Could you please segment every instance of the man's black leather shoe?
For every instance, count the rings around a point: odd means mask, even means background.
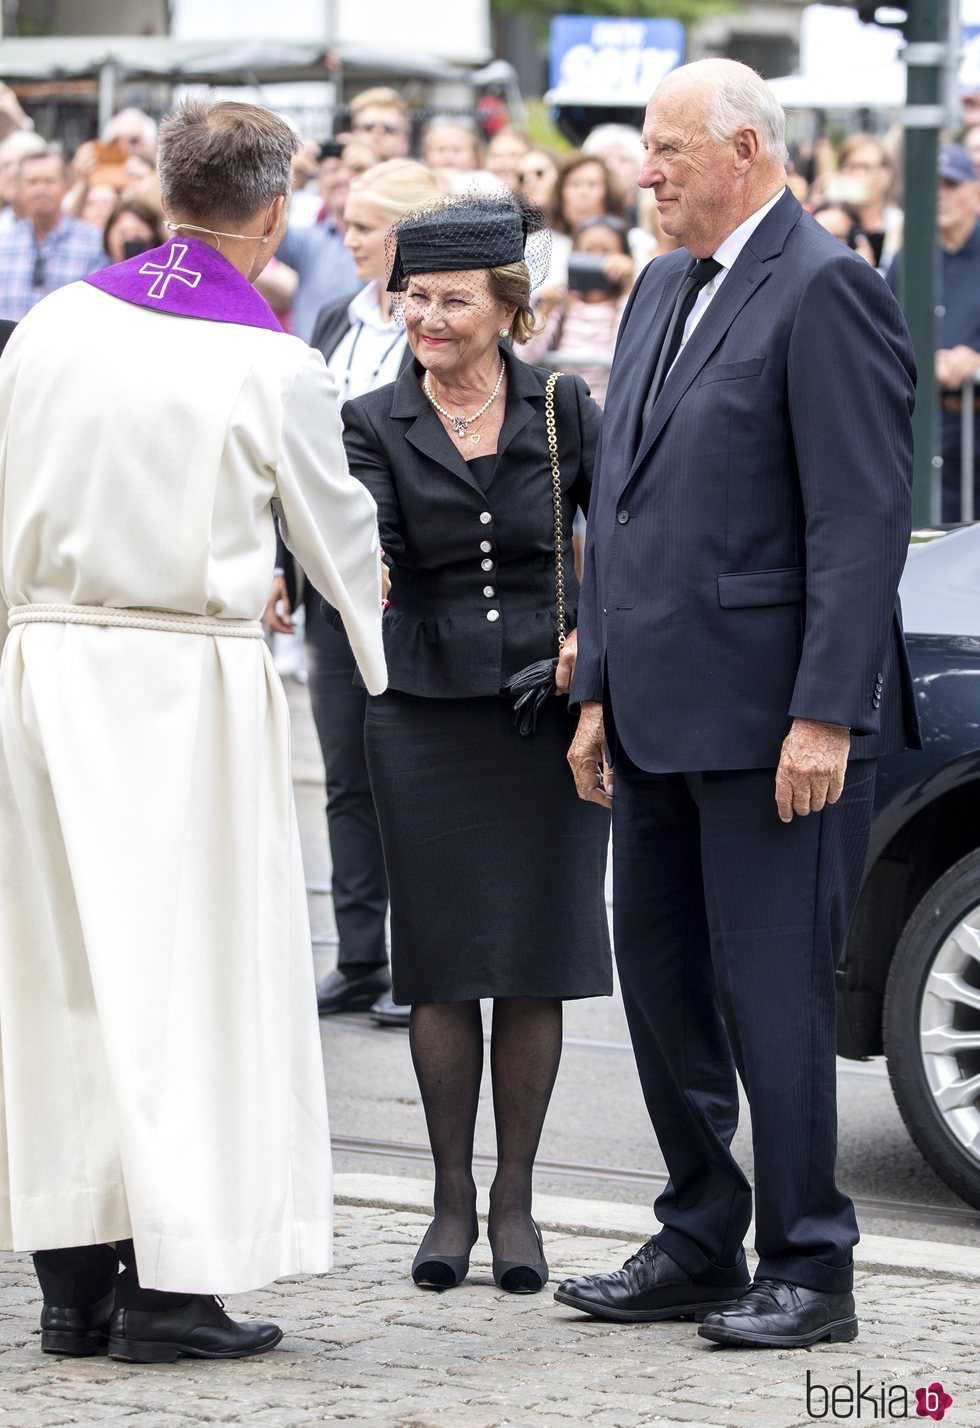
[[[748,1292],[734,1306],[707,1315],[697,1331],[700,1335],[716,1343],[735,1346],[805,1347],[824,1340],[834,1343],[850,1342],[858,1337],[858,1327],[853,1296],[850,1292],[832,1295],[780,1280],[763,1278],[756,1281]]]
[[[733,1283],[724,1285],[696,1283],[675,1263],[653,1238],[625,1263],[621,1270],[611,1273],[576,1277],[562,1281],[555,1293],[556,1300],[593,1316],[623,1322],[647,1322],[672,1319],[701,1318],[714,1309],[733,1304],[750,1284],[747,1268],[741,1266],[742,1284],[738,1270],[732,1270]]]
[[[321,1016],[350,1011],[367,1011],[382,994],[390,989],[390,974],[387,966],[380,966],[365,974],[351,976],[336,968],[317,984],[318,1011]]]
[[[114,1290],[102,1299],[87,1307],[67,1307],[44,1305],[41,1312],[41,1348],[44,1352],[75,1356],[90,1356],[106,1352],[110,1323],[113,1315],[115,1294]]]
[[[281,1329],[273,1323],[262,1321],[235,1322],[228,1317],[220,1300],[214,1297],[194,1295],[178,1308],[163,1310],[118,1309],[113,1316],[109,1336],[108,1351],[110,1358],[137,1363],[174,1362],[181,1356],[211,1359],[240,1358],[259,1354],[274,1348],[283,1337]]]
[[[410,1020],[411,1006],[395,1003],[390,989],[374,1002],[370,1009],[370,1017],[377,1025],[408,1028]]]

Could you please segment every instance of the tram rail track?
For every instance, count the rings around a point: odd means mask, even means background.
[[[633,1055],[633,1048],[628,1041],[566,1035],[563,1039],[563,1049],[581,1049],[596,1052],[609,1052]],[[381,1033],[387,1035],[407,1035],[407,1030],[400,1028],[379,1028],[365,1021],[364,1015],[341,1013],[330,1017],[331,1026],[349,1027],[375,1035]],[[887,1073],[883,1065],[877,1062],[854,1062],[838,1058],[838,1074],[870,1077],[877,1079],[887,1079]],[[484,1040],[489,1044],[491,1034],[486,1030]]]
[[[962,1229],[980,1229],[980,1213],[971,1209],[858,1195],[852,1197],[858,1214],[901,1221],[914,1221]],[[536,1161],[536,1171],[551,1178],[642,1187],[656,1194],[665,1187],[666,1177],[660,1173],[634,1168],[540,1159]],[[431,1155],[428,1146],[416,1143],[336,1135],[331,1138],[335,1153],[367,1156],[394,1161],[408,1161],[431,1165]],[[494,1167],[495,1157],[486,1153],[474,1152],[473,1163],[480,1167]]]

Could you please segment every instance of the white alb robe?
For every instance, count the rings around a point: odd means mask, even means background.
[[[263,640],[80,625],[30,623],[9,628],[0,673],[0,1247],[29,1251],[133,1238],[143,1285],[183,1293],[248,1290],[284,1274],[325,1271],[330,1265],[332,1208],[328,1127],[303,870],[291,787],[287,707]],[[281,332],[144,310],[78,282],[43,300],[15,332],[0,363],[0,608],[39,603],[131,607],[257,620],[265,607],[274,561],[273,505],[281,512],[290,546],[315,585],[340,609],[369,691],[385,687],[375,503],[346,470],[335,388],[319,353]]]

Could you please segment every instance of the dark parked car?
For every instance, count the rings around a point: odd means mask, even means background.
[[[839,975],[839,1052],[855,1060],[885,1052],[893,1092],[912,1138],[941,1178],[966,1201],[980,1209],[980,525],[963,527],[912,546],[900,591],[925,749],[884,758],[879,763],[875,819],[865,883]]]

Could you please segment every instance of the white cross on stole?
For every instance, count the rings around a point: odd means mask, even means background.
[[[139,270],[140,275],[153,275],[153,282],[148,290],[147,297],[159,299],[164,298],[170,282],[176,279],[193,289],[201,282],[202,273],[181,266],[187,251],[187,245],[174,243],[170,251],[166,264],[162,265],[151,262],[144,263]]]

